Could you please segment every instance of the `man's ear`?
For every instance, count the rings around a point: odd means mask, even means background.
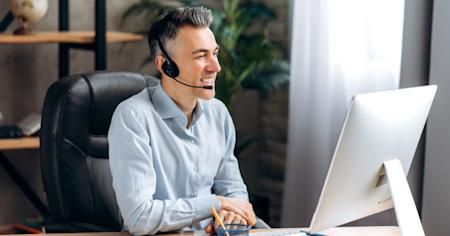
[[[157,55],[154,60],[154,62],[158,71],[163,75],[164,75],[162,68],[162,64],[165,62],[165,58],[161,55]]]

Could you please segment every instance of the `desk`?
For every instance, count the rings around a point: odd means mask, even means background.
[[[396,226],[364,226],[366,227],[360,226],[362,227],[338,227],[329,229],[322,232],[321,233],[326,235],[333,236],[362,236],[360,235],[369,236],[401,236],[400,228]]]
[[[396,226],[370,226],[368,227],[341,227],[333,228],[322,232],[330,236],[362,236],[360,235],[369,236],[401,236],[400,229]],[[50,234],[46,234],[53,236],[130,236],[130,234],[123,232],[111,232],[107,233],[80,233]],[[195,233],[174,233],[172,234],[160,234],[163,236],[193,236]],[[263,229],[257,230],[251,230],[250,236],[254,232],[261,232],[274,231],[272,232],[287,230],[285,229],[269,229],[271,230]],[[46,235],[44,234],[29,234],[29,236]],[[21,234],[16,236],[22,236],[26,234]]]
[[[41,215],[45,217],[49,215],[49,211],[47,207],[34,191],[32,189],[16,169],[9,160],[8,160],[2,150],[32,149],[39,148],[39,137],[25,137],[27,138],[7,139],[0,139],[0,165],[10,177],[12,180],[19,188],[30,201],[35,208],[39,211]]]

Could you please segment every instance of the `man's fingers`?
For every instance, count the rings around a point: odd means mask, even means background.
[[[246,205],[245,209],[241,215],[247,222],[248,224],[252,226],[256,224],[256,217],[253,211],[251,204],[247,204],[249,205]]]
[[[248,224],[252,226],[256,224],[256,217],[253,211],[252,210],[250,211],[240,211],[243,213],[236,213],[238,214],[244,218],[247,222]]]
[[[232,222],[231,223],[236,226],[229,227],[234,230],[239,228],[238,227],[237,225],[239,224],[243,224],[241,223],[243,218],[239,215],[235,215],[235,216]]]
[[[233,206],[234,207],[230,207],[228,210],[233,212],[237,214],[242,216],[245,215],[245,211],[238,207]]]
[[[221,202],[222,209],[225,210],[234,212],[236,214],[241,216],[247,221],[248,225],[253,226],[256,224],[256,217],[254,213],[252,205],[246,200],[242,199],[236,199],[219,196],[218,197],[218,198]]]
[[[210,224],[205,228],[205,232],[210,234],[214,233],[213,226],[212,222],[211,224]]]
[[[229,211],[223,210],[222,209],[219,213],[219,218],[221,219],[222,223],[226,224],[225,221],[225,217],[228,212]],[[219,222],[216,222],[216,224],[219,224]],[[220,225],[217,226],[220,227]]]
[[[247,222],[248,225],[253,226],[256,224],[256,217],[253,212],[246,212],[246,213],[243,217]]]
[[[219,216],[221,219],[222,220],[223,220],[225,215],[226,215],[228,211],[223,209],[219,211]]]
[[[229,212],[226,213],[224,217],[224,222],[225,226],[227,224],[231,224],[233,221],[236,215],[234,212],[229,211]]]
[[[252,214],[247,218],[246,218],[248,225],[253,226],[256,224],[256,218],[254,214]]]
[[[249,225],[254,226],[252,225],[256,224],[256,217],[254,213],[252,205],[248,202],[246,200],[243,204],[243,214],[241,214],[246,220]]]
[[[241,218],[241,220],[240,224],[247,225],[247,221],[243,218]]]
[[[249,202],[248,204],[248,208],[246,209],[246,213],[248,214],[246,218],[247,221],[250,226],[254,226],[256,223],[256,217],[254,212],[253,209],[252,205]]]
[[[217,232],[218,227],[220,227],[216,222],[215,224],[214,222],[213,227],[214,232]]]
[[[242,217],[239,215],[235,215],[235,216],[232,222],[230,223],[236,224],[240,224],[242,220]]]

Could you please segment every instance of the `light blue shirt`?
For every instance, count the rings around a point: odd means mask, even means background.
[[[247,190],[240,173],[237,160],[233,153],[235,142],[235,128],[230,115],[223,103],[216,99],[206,100],[198,100],[190,127],[186,129],[187,119],[159,83],[157,86],[147,88],[119,104],[114,113],[108,135],[110,164],[116,198],[123,220],[125,230],[133,234],[154,234],[160,231],[176,230],[188,226],[198,229],[205,227],[211,220],[210,206],[220,210],[220,204],[214,194],[229,197],[248,199]]]

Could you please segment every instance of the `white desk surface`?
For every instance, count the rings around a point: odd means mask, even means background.
[[[401,236],[400,229],[396,226],[370,226],[364,227],[339,227],[326,230],[320,233],[330,236],[362,236],[360,235],[369,236]],[[123,232],[107,232],[105,233],[72,233],[46,234],[53,236],[130,236],[130,234]],[[270,229],[252,230],[250,234],[253,232],[280,231],[287,230],[289,229],[276,228]],[[166,236],[195,235],[192,233],[175,233],[171,234],[160,234]],[[29,234],[29,236],[46,235],[44,234]],[[19,236],[23,236],[26,234],[20,234]]]
[[[401,236],[400,228],[396,226],[369,226],[361,227],[363,226],[359,227],[338,227],[323,231],[323,232],[320,233],[331,236],[362,236],[360,235],[369,236]]]
[[[361,226],[357,227],[340,227],[332,228],[319,233],[329,236],[362,236],[360,235],[369,236],[401,236],[400,229],[396,226]],[[250,232],[258,232],[275,231],[273,232],[280,231],[292,231],[293,229],[274,228],[269,230],[265,229],[258,230],[253,230]],[[303,228],[299,228],[300,231]],[[257,234],[254,235],[257,236]]]

